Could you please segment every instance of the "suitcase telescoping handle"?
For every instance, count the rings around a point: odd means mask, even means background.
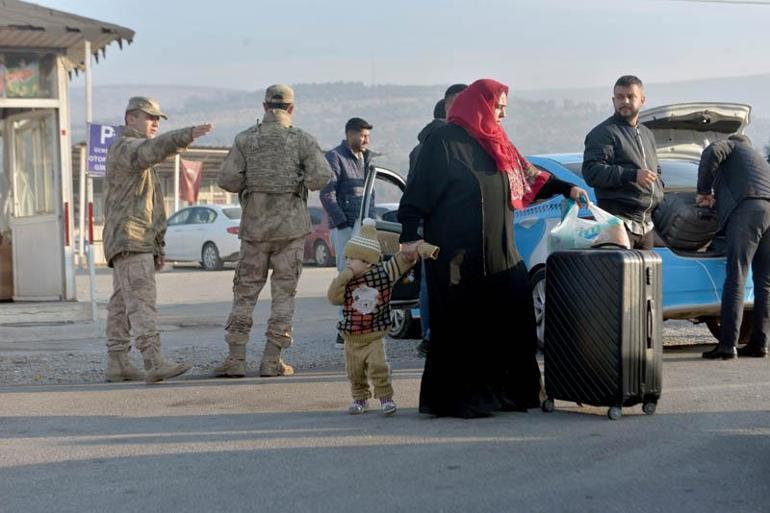
[[[652,349],[653,345],[654,324],[655,314],[655,301],[652,299],[647,299],[647,329],[646,340],[648,349]]]

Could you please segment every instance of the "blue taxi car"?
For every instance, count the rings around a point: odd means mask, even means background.
[[[727,103],[683,103],[657,107],[640,112],[639,120],[654,133],[666,194],[689,193],[695,192],[699,159],[703,149],[712,142],[735,133],[743,133],[750,120],[751,107],[745,104]],[[663,319],[685,319],[698,323],[705,322],[714,336],[718,338],[721,297],[726,267],[724,254],[714,249],[687,252],[669,248],[658,236],[654,250],[663,258]],[[529,269],[538,326],[538,336],[542,342],[545,299],[545,262],[547,255],[547,237],[550,231],[561,219],[561,198],[557,197],[531,206],[522,212],[517,212],[514,221],[517,246]],[[579,185],[588,191],[593,202],[596,196],[582,177],[582,153],[528,156],[533,164],[561,179]],[[745,310],[753,308],[753,284],[749,275],[745,291]],[[750,322],[743,322],[739,343],[747,342],[751,331]],[[589,217],[590,213],[583,209],[579,215]]]
[[[655,250],[661,257],[663,264],[663,319],[687,319],[697,323],[705,322],[714,335],[718,336],[722,286],[725,278],[725,256],[719,252],[683,252],[666,247],[662,240],[657,240]],[[543,334],[543,317],[545,302],[545,261],[547,257],[547,241],[549,232],[561,219],[563,198],[556,197],[534,205],[516,214],[514,222],[517,247],[529,270],[538,327],[538,335],[541,342]],[[593,191],[581,177],[582,154],[560,154],[528,157],[531,163],[561,179],[571,182],[587,190],[592,201],[596,201]],[[660,158],[660,162],[667,192],[694,190],[697,177],[698,161]],[[746,308],[750,309],[753,304],[753,286],[749,278],[745,292]],[[741,333],[741,343],[748,339],[750,324],[744,323]],[[579,215],[589,217],[590,213],[584,208]]]
[[[749,122],[750,106],[730,103],[685,103],[654,108],[642,112],[639,120],[655,133],[659,160],[667,194],[694,192],[697,180],[697,170],[701,152],[710,142],[735,133],[742,133]],[[699,323],[706,323],[713,335],[718,336],[722,287],[725,276],[725,256],[716,250],[706,250],[685,252],[666,247],[662,240],[657,240],[655,251],[661,256],[663,264],[663,319],[684,319]],[[538,337],[543,340],[543,316],[545,305],[545,267],[548,233],[560,221],[563,198],[559,196],[534,204],[514,215],[514,228],[517,247],[528,267],[538,326]],[[390,335],[399,338],[417,334],[419,321],[418,297],[419,265],[394,290],[394,298],[391,302],[392,321]],[[376,195],[396,203],[405,187],[405,179],[397,172],[373,166],[364,184],[364,200],[359,218],[359,223]],[[588,191],[593,202],[596,196],[581,176],[582,153],[569,153],[526,157],[536,166],[563,180],[574,183]],[[392,211],[375,221],[384,254],[394,254],[398,247],[398,238],[401,228],[395,217],[395,203]],[[745,306],[748,311],[753,307],[753,285],[748,277],[745,293]],[[744,344],[750,335],[750,322],[743,322],[739,341]],[[591,214],[584,209],[579,215],[587,217]]]

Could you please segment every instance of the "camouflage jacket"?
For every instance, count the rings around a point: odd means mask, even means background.
[[[189,145],[193,140],[191,127],[173,131],[148,139],[138,131],[125,127],[120,138],[111,145],[106,158],[104,246],[105,257],[111,266],[113,257],[125,252],[164,255],[164,239],[166,228],[166,218],[163,193],[154,166]]]
[[[308,190],[319,190],[329,181],[331,170],[316,140],[306,132],[291,126],[291,115],[281,110],[273,110],[266,113],[261,123],[246,130],[236,136],[233,146],[219,171],[218,185],[227,191],[239,193],[241,199],[242,213],[239,236],[242,240],[257,241],[283,241],[302,237],[311,232],[311,225],[307,207]]]

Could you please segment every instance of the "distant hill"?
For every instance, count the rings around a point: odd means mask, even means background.
[[[645,85],[648,106],[653,106],[681,102],[704,101],[715,101],[744,103],[752,105],[755,115],[770,119],[770,74],[748,76],[720,78],[663,83],[653,83]],[[609,104],[612,93],[612,84],[603,87],[545,90],[515,90],[516,97],[526,100],[570,99],[574,101],[586,101]]]
[[[315,135],[324,148],[332,148],[342,139],[344,123],[352,116],[364,117],[374,125],[371,148],[383,154],[377,162],[405,173],[408,166],[408,154],[417,142],[416,135],[431,118],[434,104],[442,96],[445,86],[410,86],[388,85],[367,86],[361,83],[299,84],[295,86],[297,104],[294,120],[296,125]],[[251,91],[185,86],[126,86],[94,87],[94,121],[120,124],[127,98],[134,95],[149,95],[157,97],[170,120],[162,125],[162,129],[171,129],[211,120],[215,125],[215,131],[200,142],[205,145],[229,146],[237,133],[254,123],[262,114],[263,90]],[[608,88],[590,88],[541,91],[513,91],[504,125],[513,142],[525,153],[542,153],[581,150],[585,133],[611,113]],[[663,84],[647,85],[648,106],[685,101],[715,100],[751,103],[754,109],[749,135],[763,144],[770,138],[770,100],[764,94],[770,87],[770,75]],[[84,90],[75,87],[72,91],[72,113],[73,141],[84,140]]]

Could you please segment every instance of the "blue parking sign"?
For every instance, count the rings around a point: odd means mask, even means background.
[[[112,143],[119,134],[120,127],[109,125],[90,123],[89,125],[87,145],[87,172],[92,176],[104,176],[106,169],[106,157],[108,149]]]

